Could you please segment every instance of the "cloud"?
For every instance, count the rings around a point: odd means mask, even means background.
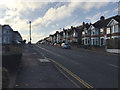
[[[57,33],[55,32],[60,30],[53,30],[48,34],[52,34],[50,35]]]
[[[96,8],[98,9],[107,5],[107,3],[103,3],[93,2],[95,3],[89,2],[68,2],[67,4],[59,3],[58,4],[55,8],[53,7],[47,8],[47,11],[42,15],[44,16],[37,16],[35,20],[32,21],[32,29],[35,33],[35,31],[39,32],[39,33],[33,34],[33,41],[38,40],[42,37],[50,33],[48,32],[51,32],[50,27],[50,26],[54,28],[59,26],[60,27],[61,27],[59,23],[58,22],[64,22],[65,20],[69,20],[70,18],[74,18],[74,13],[77,9],[78,10],[89,12],[91,9]],[[26,38],[29,36],[24,33],[30,32],[29,31],[29,26],[28,22],[29,20],[28,16],[30,15],[32,18],[35,10],[36,12],[36,9],[42,9],[48,7],[49,7],[49,2],[22,2],[15,0],[1,0],[0,7],[0,14],[3,16],[0,19],[1,24],[3,24],[7,23],[11,25],[14,30],[16,30],[20,31],[21,34],[23,34],[23,37]],[[78,25],[81,23],[77,22],[73,22],[71,25]],[[43,32],[41,32],[41,30],[45,33],[47,32],[47,34],[43,34]],[[93,18],[93,22],[95,19],[96,18]],[[40,33],[39,35],[40,31],[42,34],[42,36]],[[57,30],[53,30],[53,32],[55,31]],[[24,14],[26,15],[21,15]],[[43,30],[41,29],[45,29]],[[22,18],[23,17],[25,18]],[[57,25],[56,23],[57,22]],[[46,29],[46,32],[45,30]]]
[[[35,41],[37,41],[44,38],[45,37],[45,33],[44,32],[39,34],[37,33],[32,33],[32,42],[35,43],[37,42]],[[23,39],[27,39],[25,40],[30,41],[29,34],[24,34],[22,35]]]
[[[114,12],[118,12],[118,8],[114,9],[113,13]]]
[[[72,25],[74,27],[82,25],[82,22],[75,22],[77,21],[74,22],[71,24],[65,27],[65,29],[70,29]]]
[[[97,21],[97,19],[98,21],[100,17],[103,16],[108,16],[106,15],[110,12],[108,10],[106,11],[101,12],[94,14],[96,15],[90,16],[88,16],[84,19],[90,20],[91,23],[93,23]]]
[[[32,42],[35,43],[37,42],[35,41],[37,41],[44,38],[45,37],[45,33],[44,32],[39,34],[37,33],[32,33]]]
[[[95,8],[99,9],[99,8],[104,6],[108,4],[108,2],[104,3],[106,2],[102,3],[102,2],[97,3],[99,2],[70,2],[72,3],[68,3],[68,5],[63,5],[57,8],[52,8],[48,9],[48,10],[43,17],[40,17],[36,19],[33,23],[33,26],[35,26],[39,27],[44,26],[48,27],[51,23],[62,20],[69,18],[71,15],[72,17],[72,15],[76,9],[80,9],[84,10],[89,11],[93,8]],[[84,4],[84,8],[83,6]]]

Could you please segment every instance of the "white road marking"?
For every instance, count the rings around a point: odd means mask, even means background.
[[[47,51],[48,52],[57,56],[62,57],[62,56],[58,54],[48,50],[39,46],[37,46],[43,50]]]
[[[47,51],[47,52],[57,56],[65,59],[65,58],[68,59],[68,58],[61,55],[48,50],[39,46],[36,46],[39,48],[43,50]],[[73,60],[69,59],[69,62],[73,63],[77,65],[79,65],[79,63]],[[47,56],[46,58],[44,54],[44,57],[46,60]],[[43,54],[43,53],[42,52],[42,54]]]
[[[51,62],[47,59],[39,59],[40,62]]]
[[[120,68],[120,67],[117,66],[112,64],[108,64],[111,66],[116,68]]]

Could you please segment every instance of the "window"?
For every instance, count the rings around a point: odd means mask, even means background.
[[[84,35],[85,34],[83,30],[82,34]]]
[[[8,44],[8,38],[7,36],[6,41]]]
[[[101,46],[104,45],[104,38],[102,38],[101,41]]]
[[[96,45],[98,45],[98,39],[96,39]]]
[[[87,34],[87,30],[86,29],[85,34]]]
[[[5,32],[8,34],[8,31]]]
[[[94,44],[94,38],[93,40],[93,46]]]
[[[115,25],[114,28],[114,32],[118,32],[118,25]]]
[[[90,41],[88,38],[88,43],[89,45]]]
[[[92,34],[93,35],[96,33],[93,31]]]
[[[85,39],[85,44],[87,44],[87,39]]]
[[[116,32],[114,30],[114,26],[112,26],[112,33]]]
[[[89,30],[87,34],[90,35],[90,31]]]
[[[110,28],[107,28],[107,32],[105,33],[110,34]]]
[[[82,44],[84,44],[84,38],[82,41]]]
[[[73,36],[76,37],[77,37],[77,32],[74,32]]]
[[[100,29],[100,33],[103,34],[104,30],[102,29]]]

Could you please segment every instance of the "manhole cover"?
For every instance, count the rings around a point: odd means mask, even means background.
[[[39,59],[40,62],[51,62],[49,60],[45,59]]]

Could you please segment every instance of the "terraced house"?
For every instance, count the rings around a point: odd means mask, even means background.
[[[119,26],[120,20],[120,16],[118,15],[105,19],[105,17],[101,16],[100,19],[101,20],[99,20],[93,24],[90,25],[90,27],[82,32],[82,36],[83,44],[85,45],[100,46],[104,46],[106,43],[106,39],[116,38],[120,37],[120,24]]]
[[[87,45],[91,44],[90,43],[90,31],[87,29],[89,28],[91,24],[85,23],[87,24],[83,23],[82,32],[82,44]]]
[[[67,29],[64,29],[63,27],[63,41],[64,43],[68,43],[68,38]]]

